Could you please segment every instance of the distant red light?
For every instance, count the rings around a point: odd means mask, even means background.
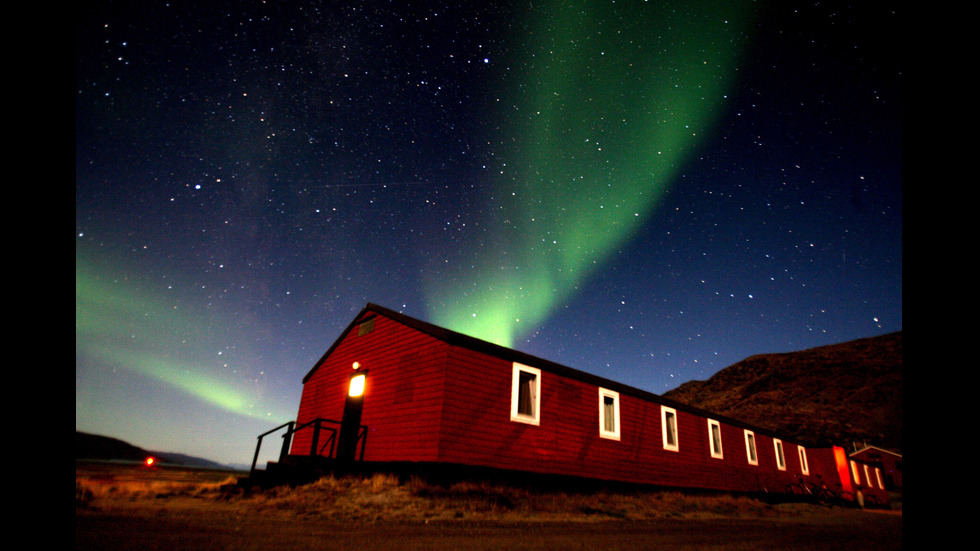
[[[145,466],[150,467],[154,465],[156,461],[154,457],[147,457],[145,460]]]

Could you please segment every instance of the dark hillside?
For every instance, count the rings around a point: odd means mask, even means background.
[[[144,461],[151,453],[118,439],[75,431],[75,459],[110,460]]]
[[[109,437],[76,431],[75,436],[75,460],[130,461],[142,462],[149,456],[157,457],[158,461],[173,465],[207,468],[225,468],[224,466],[212,461],[176,453],[168,453],[148,451],[118,439]]]
[[[692,381],[664,394],[668,398],[792,436],[805,442],[849,444],[855,441],[901,452],[902,446],[902,332],[789,353],[755,355],[722,370],[706,381]]]

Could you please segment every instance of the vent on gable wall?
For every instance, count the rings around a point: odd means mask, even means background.
[[[362,336],[368,334],[374,330],[374,324],[375,318],[372,317],[358,324],[358,336]]]

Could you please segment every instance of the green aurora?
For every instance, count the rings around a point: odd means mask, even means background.
[[[195,341],[194,331],[201,326],[200,315],[185,316],[172,304],[167,304],[162,298],[142,292],[124,276],[119,274],[110,282],[97,275],[100,270],[90,259],[76,251],[75,299],[76,307],[75,333],[76,337],[76,353],[87,361],[80,362],[76,358],[76,374],[80,365],[100,365],[102,370],[124,369],[168,385],[222,410],[246,416],[254,416],[248,391],[238,389],[214,376],[198,358],[181,356],[182,342]]]
[[[526,80],[501,93],[509,108],[497,114],[506,147],[496,155],[504,159],[493,189],[492,237],[481,245],[459,251],[461,258],[448,273],[430,273],[426,286],[432,322],[506,346],[538,326],[650,217],[665,190],[715,120],[733,79],[745,21],[745,11],[723,2],[677,12],[661,3],[638,10],[611,5],[593,8],[586,2],[543,9],[521,41]],[[112,269],[122,263],[90,258],[76,250],[76,353],[84,364],[124,370],[167,385],[223,411],[254,418],[254,390],[221,378],[208,369],[214,358],[205,358],[184,343],[200,341],[199,331],[236,325],[225,318],[206,322],[215,313],[177,307],[163,295],[146,292],[122,270]]]
[[[433,322],[507,347],[537,327],[644,224],[654,212],[663,195],[717,120],[736,75],[751,10],[741,2],[653,2],[616,4],[581,2],[554,2],[536,15],[521,50],[526,57],[518,63],[527,79],[516,87],[499,118],[507,146],[494,186],[495,206],[490,215],[494,236],[471,250],[446,273],[431,276],[427,284],[427,302]]]

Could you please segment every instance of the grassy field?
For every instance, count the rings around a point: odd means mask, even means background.
[[[543,491],[477,482],[463,482],[446,486],[430,484],[416,477],[404,481],[388,474],[363,477],[327,477],[306,486],[278,488],[246,493],[234,485],[241,473],[163,468],[148,469],[140,465],[76,464],[76,549],[341,549],[414,549],[587,549],[654,548],[670,545],[675,549],[852,549],[901,549],[901,511],[874,512],[800,504],[773,505],[749,498],[726,495],[689,495],[679,492]]]

